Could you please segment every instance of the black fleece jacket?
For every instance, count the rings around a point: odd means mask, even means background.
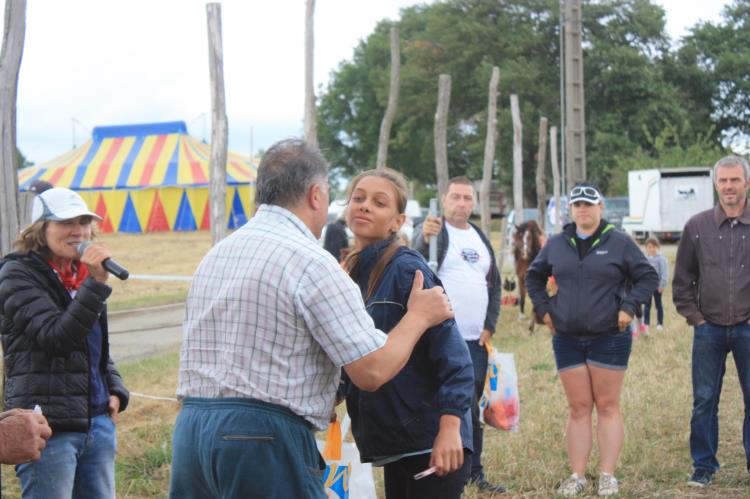
[[[120,412],[128,405],[129,394],[109,354],[108,331],[105,300],[111,292],[110,287],[89,277],[82,284],[75,297],[71,298],[52,269],[41,255],[33,253],[11,253],[0,260],[0,330],[4,355],[4,405],[6,410],[17,407],[30,409],[39,403],[53,431],[87,432],[91,415],[89,387],[89,360],[86,336],[99,320],[103,336],[100,368],[110,393],[120,398]]]

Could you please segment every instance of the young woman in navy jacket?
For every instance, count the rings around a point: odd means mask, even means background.
[[[459,498],[469,476],[471,460],[467,458],[472,449],[470,405],[472,400],[473,374],[471,360],[466,346],[452,319],[427,331],[418,342],[408,362],[395,378],[374,392],[366,392],[345,381],[347,408],[352,420],[352,430],[363,461],[384,466],[385,492],[388,499],[413,498]],[[402,245],[398,233],[405,219],[406,181],[400,173],[388,168],[363,172],[350,183],[346,222],[355,235],[355,248],[343,265],[360,287],[368,311],[377,327],[387,334],[404,315],[413,279],[418,271],[423,274],[426,288],[439,285],[438,277],[430,270],[422,256]],[[435,472],[416,480],[415,475],[433,467]]]

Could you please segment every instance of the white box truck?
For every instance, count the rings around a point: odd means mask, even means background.
[[[666,241],[673,241],[679,238],[686,222],[695,214],[710,208],[714,205],[714,191],[710,167],[684,167],[628,171],[629,215],[623,219],[623,230],[640,240],[653,236]]]

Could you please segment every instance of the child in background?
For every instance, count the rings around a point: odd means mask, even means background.
[[[660,244],[657,238],[651,237],[646,240],[646,252],[648,261],[655,269],[659,277],[659,282],[658,289],[654,292],[653,299],[656,307],[657,321],[657,331],[663,331],[664,312],[662,300],[662,294],[667,283],[668,277],[668,263],[666,257],[660,253]],[[651,304],[651,300],[649,300],[644,307],[644,311],[643,322],[640,326],[640,333],[648,337],[649,331]]]

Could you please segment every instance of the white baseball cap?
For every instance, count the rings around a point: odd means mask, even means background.
[[[31,221],[33,223],[39,220],[60,221],[68,220],[82,216],[90,216],[95,219],[101,221],[101,217],[95,213],[90,211],[85,202],[79,194],[67,188],[52,188],[43,192],[35,197],[33,203]]]

